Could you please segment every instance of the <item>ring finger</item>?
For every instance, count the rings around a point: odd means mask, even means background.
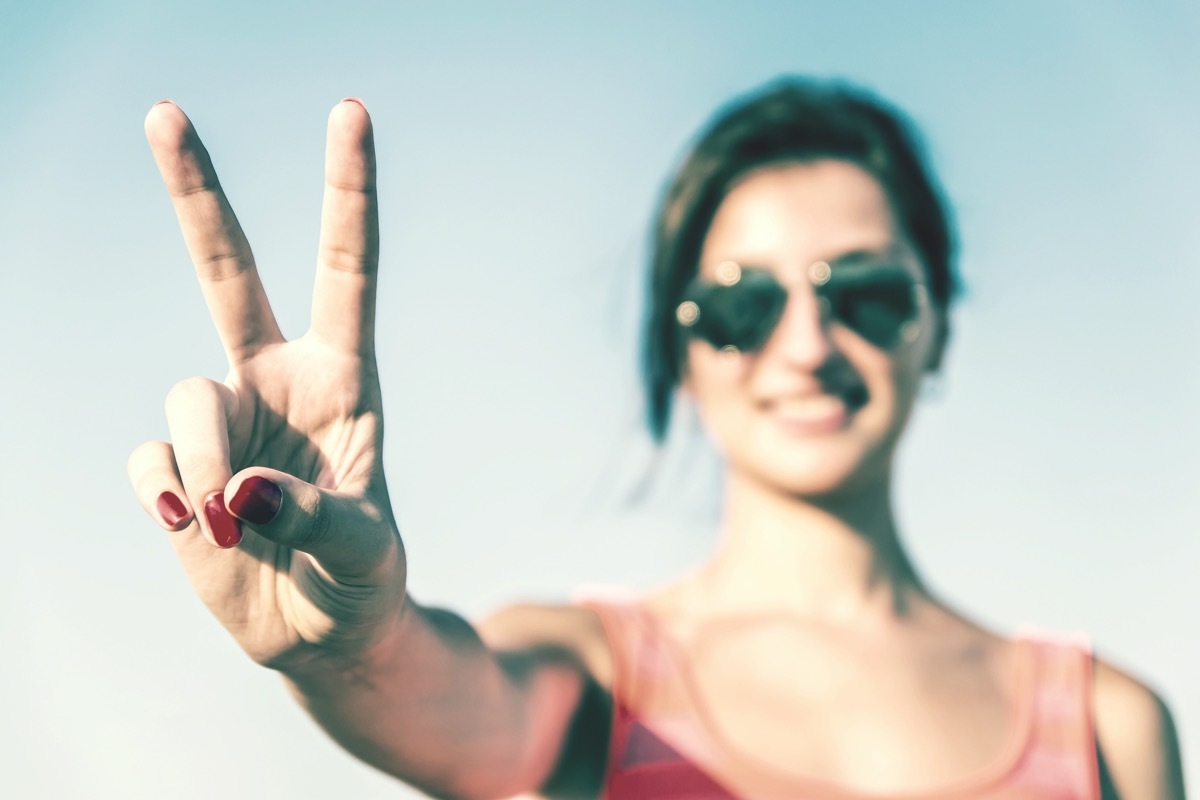
[[[169,392],[166,403],[166,414],[179,473],[188,501],[193,509],[202,510],[198,516],[201,530],[210,543],[223,548],[234,547],[242,538],[241,523],[227,511],[222,491],[232,475],[229,452],[228,430],[235,413],[237,401],[231,390],[222,383],[203,378],[191,378],[179,383]]]

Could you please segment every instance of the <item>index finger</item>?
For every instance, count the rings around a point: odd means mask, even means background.
[[[260,280],[248,242],[220,185],[208,154],[188,117],[173,103],[165,101],[154,106],[145,119],[145,131],[155,159],[171,198],[212,318],[231,363],[242,361],[263,345],[283,341]]]

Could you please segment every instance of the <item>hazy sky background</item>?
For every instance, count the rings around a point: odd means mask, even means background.
[[[0,8],[0,304],[3,432],[0,489],[0,795],[16,798],[409,797],[408,791],[343,754],[292,704],[274,675],[251,664],[194,598],[163,534],[140,510],[123,473],[127,453],[142,440],[167,436],[161,401],[172,384],[190,375],[225,376],[224,360],[142,132],[143,115],[158,98],[174,98],[196,122],[249,237],[284,333],[298,336],[306,328],[320,205],[326,113],[343,95],[363,96],[376,122],[383,246],[378,334],[388,429],[386,461],[417,597],[475,614],[517,598],[560,599],[581,582],[647,586],[695,562],[711,544],[716,476],[712,457],[684,423],[659,466],[651,500],[632,508],[622,503],[652,459],[641,431],[634,359],[646,223],[665,176],[691,136],[720,102],[783,72],[846,77],[870,86],[908,111],[921,127],[960,224],[966,285],[942,384],[920,408],[902,456],[897,502],[917,563],[939,591],[1003,631],[1025,622],[1090,633],[1101,653],[1157,686],[1176,712],[1193,789],[1200,778],[1200,421],[1200,268],[1200,6],[1187,2],[652,2],[296,3],[6,2]]]

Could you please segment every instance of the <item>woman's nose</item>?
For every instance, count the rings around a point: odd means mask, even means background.
[[[834,349],[829,333],[827,314],[823,313],[822,301],[809,283],[804,282],[790,287],[786,304],[778,325],[764,345],[762,354],[784,359],[794,368],[815,372],[828,361]]]

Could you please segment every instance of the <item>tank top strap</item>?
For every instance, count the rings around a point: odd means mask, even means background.
[[[696,764],[692,748],[679,748],[697,741],[695,715],[679,707],[681,685],[672,656],[649,614],[641,607],[639,595],[627,591],[592,587],[574,593],[572,602],[597,614],[608,640],[613,663],[612,687],[613,713],[603,797],[607,800],[635,800],[652,797],[656,800],[735,800],[733,795]]]
[[[601,586],[588,586],[576,590],[571,597],[574,604],[587,608],[597,615],[604,630],[611,654],[613,669],[610,691],[616,705],[627,710],[642,707],[648,687],[646,677],[646,652],[653,649],[653,642],[638,603],[639,596],[631,590]]]
[[[1030,740],[1017,770],[1020,783],[1031,788],[1068,792],[1071,797],[1100,798],[1100,791],[1095,753],[1092,695],[1092,651],[1090,641],[1082,634],[1056,634],[1025,626],[1018,636],[1030,642],[1034,652],[1033,718]]]

